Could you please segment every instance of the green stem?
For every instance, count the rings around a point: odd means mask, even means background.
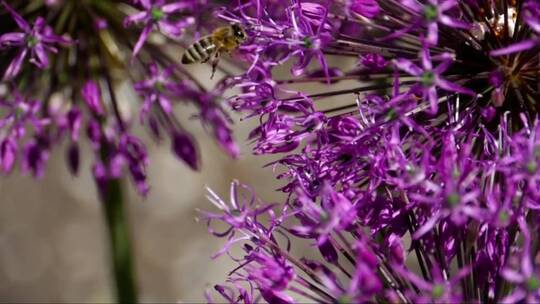
[[[104,183],[102,191],[102,196],[108,231],[110,239],[112,263],[116,288],[117,303],[137,303],[137,295],[136,293],[134,275],[128,224],[126,218],[122,187],[120,179],[112,179]]]

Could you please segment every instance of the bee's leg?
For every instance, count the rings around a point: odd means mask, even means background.
[[[219,51],[215,52],[215,53],[211,62],[212,64],[212,73],[210,79],[213,79],[214,73],[215,75],[216,68],[219,61],[220,53]]]

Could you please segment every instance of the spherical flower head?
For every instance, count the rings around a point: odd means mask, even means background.
[[[0,4],[7,12],[6,31],[0,35],[4,81],[0,83],[2,115],[0,119],[0,169],[6,173],[11,172],[20,162],[20,169],[37,177],[43,176],[49,154],[58,147],[65,147],[66,164],[72,174],[77,175],[82,164],[81,142],[89,141],[93,154],[92,166],[95,180],[102,191],[111,180],[126,177],[130,178],[139,193],[144,196],[150,188],[146,180],[146,172],[149,161],[146,155],[146,143],[133,133],[136,122],[132,120],[132,113],[140,113],[140,123],[147,127],[158,141],[169,140],[172,154],[194,169],[199,169],[200,163],[196,143],[175,114],[174,107],[188,103],[193,105],[201,122],[230,156],[237,157],[239,150],[232,136],[231,121],[221,103],[224,88],[221,84],[214,87],[204,85],[167,51],[165,45],[176,47],[192,44],[195,39],[218,26],[202,12],[214,11],[221,4],[211,1],[113,1],[105,2],[87,1],[75,4],[62,1],[35,7],[15,1],[4,0]],[[128,98],[132,90],[140,94],[141,100]],[[150,33],[162,39],[148,39]],[[125,55],[131,51],[135,55],[130,59]],[[191,27],[197,19],[200,28]],[[125,21],[126,27],[119,26]]]
[[[230,252],[232,244],[247,242],[252,250],[276,253],[297,268],[295,285],[287,284],[287,292],[298,299],[327,303],[376,302],[425,303],[490,302],[536,300],[537,285],[536,265],[524,267],[511,261],[526,260],[535,265],[535,258],[522,258],[525,252],[535,255],[524,243],[525,229],[516,227],[521,220],[530,231],[536,231],[539,186],[538,131],[538,55],[537,6],[534,1],[510,2],[499,5],[484,1],[431,0],[427,1],[396,1],[288,2],[276,7],[276,1],[247,1],[235,9],[219,12],[224,21],[240,23],[248,29],[251,39],[241,46],[251,64],[244,74],[230,81],[230,86],[241,90],[228,99],[234,109],[257,121],[258,125],[249,135],[255,154],[276,154],[279,159],[268,165],[276,171],[286,197],[280,206],[268,211],[269,222],[257,220],[255,227],[237,224],[228,238],[224,251]],[[314,246],[309,258],[294,251],[300,237]],[[239,270],[249,261],[238,257]],[[284,76],[281,66],[294,67]],[[265,297],[255,291],[249,298]],[[408,267],[413,260],[418,266]]]

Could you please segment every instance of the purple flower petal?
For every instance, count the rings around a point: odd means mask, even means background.
[[[380,12],[380,8],[378,4],[375,0],[352,0],[349,5],[349,9],[355,13],[365,17],[368,18],[373,18]]]
[[[142,11],[130,16],[126,17],[123,22],[124,27],[128,27],[135,23],[137,23],[148,20],[149,16],[148,12],[144,11]]]
[[[25,32],[27,33],[31,31],[30,25],[18,14],[4,1],[2,1],[2,3],[6,9],[10,14],[14,20],[17,24],[19,28],[20,28]]]
[[[531,49],[537,45],[540,44],[540,40],[536,39],[530,39],[528,40],[524,40],[520,42],[513,44],[510,45],[506,47],[491,51],[490,55],[495,57],[500,56],[507,55],[518,52],[525,51]]]
[[[181,133],[175,132],[172,136],[172,150],[177,157],[182,160],[187,164],[194,170],[198,170],[199,165],[198,160],[197,151],[194,144],[192,140],[188,135]]]
[[[20,72],[23,62],[24,58],[25,58],[28,51],[25,47],[19,51],[16,56],[11,62],[6,70],[3,78],[4,80],[8,80],[13,78]]]
[[[476,96],[476,93],[468,88],[462,87],[456,84],[451,82],[444,79],[436,79],[436,84],[443,89],[448,91],[450,92],[454,92],[468,95],[472,96]]]
[[[83,99],[88,107],[93,113],[95,115],[100,116],[104,115],[104,110],[101,103],[101,91],[98,85],[93,81],[87,81],[83,87],[81,92]]]
[[[442,15],[444,16],[440,16],[439,21],[443,24],[453,28],[465,29],[466,30],[470,29],[472,26],[468,23],[454,18],[448,17],[450,16]]]
[[[178,12],[184,10],[184,9],[189,8],[193,6],[193,3],[191,3],[188,1],[182,2],[184,1],[179,1],[164,5],[159,9],[163,10],[161,11],[167,14]]]
[[[25,41],[25,34],[23,33],[14,32],[12,33],[7,33],[0,36],[0,47],[18,46],[22,45]]]
[[[2,168],[2,170],[6,173],[10,173],[13,168],[16,159],[17,147],[16,143],[13,139],[7,138],[9,139],[4,139],[0,144],[0,164]]]
[[[400,69],[414,76],[420,76],[422,73],[422,69],[416,65],[411,61],[406,59],[399,58],[399,59],[394,60],[394,64]]]
[[[32,54],[35,55],[36,57],[35,56],[36,60],[33,55],[31,59],[30,58],[30,62],[34,63],[37,66],[42,69],[44,69],[49,66],[47,65],[49,64],[48,57],[42,44],[37,44],[32,50]]]
[[[426,42],[427,42],[431,45],[436,45],[438,42],[438,26],[437,22],[432,22],[428,24],[428,33],[426,38]]]
[[[149,24],[144,27],[144,28],[138,39],[138,40],[133,50],[133,55],[131,56],[135,57],[138,53],[144,44],[149,35],[151,31],[153,26],[152,24]]]

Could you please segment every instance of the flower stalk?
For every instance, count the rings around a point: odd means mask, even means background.
[[[129,224],[127,218],[121,178],[107,180],[102,187],[102,202],[110,245],[110,251],[117,303],[137,303],[136,278],[133,266],[134,262],[130,234]]]

